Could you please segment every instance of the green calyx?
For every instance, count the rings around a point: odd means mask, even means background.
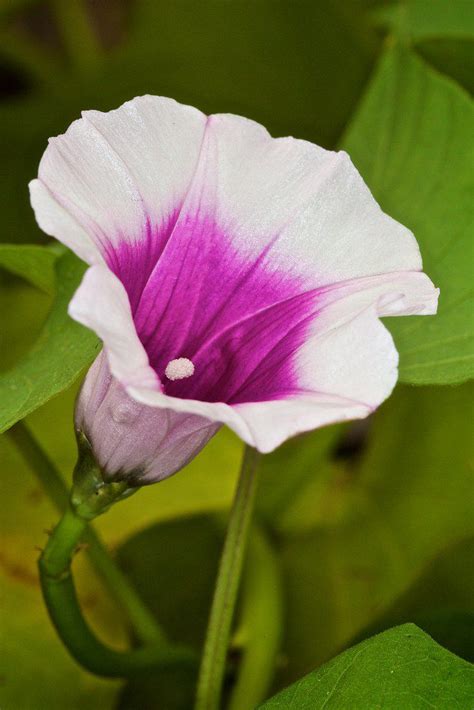
[[[104,479],[103,473],[94,456],[91,445],[84,433],[77,431],[78,459],[73,476],[73,483],[70,502],[77,515],[86,520],[90,520],[105,512],[115,503],[128,497],[138,489],[130,486],[127,481],[113,481],[109,482]]]

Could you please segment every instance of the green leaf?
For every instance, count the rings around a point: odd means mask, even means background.
[[[57,294],[51,310],[38,339],[30,351],[11,369],[0,376],[0,398],[2,402],[2,408],[0,420],[0,431],[4,431],[55,395],[70,386],[80,373],[93,359],[100,349],[96,336],[90,331],[71,320],[67,314],[67,306],[79,282],[85,266],[73,255],[69,253],[58,259],[56,271],[57,281]]]
[[[376,22],[388,28],[405,43],[409,44],[437,69],[453,78],[473,94],[474,90],[474,14],[470,3],[463,0],[405,0],[405,2],[379,8],[374,13]]]
[[[472,592],[474,588],[474,538],[468,538],[440,553],[424,572],[406,592],[396,600],[393,606],[358,636],[357,642],[396,625],[412,621],[441,645],[466,660],[474,663],[474,598]]]
[[[15,278],[2,280],[0,290],[0,306],[2,314],[2,327],[1,338],[4,343],[8,343],[8,347],[0,347],[0,373],[15,366],[18,360],[25,355],[37,339],[50,309],[52,300],[51,296],[24,281]]]
[[[441,37],[442,38],[430,39],[428,38],[416,46],[417,52],[438,71],[447,74],[463,86],[470,94],[474,94],[474,38],[470,39],[461,38]]]
[[[414,625],[407,624],[378,635],[346,651],[316,671],[306,676],[261,706],[262,710],[363,710],[370,708],[380,708],[384,710],[424,710],[430,707],[440,710],[466,710],[471,706],[474,695],[474,667],[444,649]]]
[[[471,2],[463,0],[404,0],[403,2],[379,8],[372,14],[381,25],[389,27],[394,33],[403,36],[407,34],[412,41],[418,41],[431,38],[455,36],[456,37],[474,38],[474,15]]]
[[[14,274],[20,276],[49,294],[54,293],[56,281],[54,267],[59,254],[57,250],[49,247],[44,247],[32,245],[0,244],[0,266]]]
[[[414,231],[422,253],[425,270],[441,291],[438,316],[430,317],[390,318],[385,322],[393,334],[400,354],[400,380],[416,384],[441,384],[462,382],[472,377],[474,369],[474,306],[473,302],[471,245],[474,208],[472,197],[474,186],[472,125],[474,120],[473,102],[457,85],[433,71],[421,60],[401,49],[395,47],[384,56],[343,143],[384,210]]]
[[[474,455],[472,430],[474,386],[469,383],[455,388],[399,388],[385,406],[375,414],[368,448],[356,467],[339,466],[323,491],[309,488],[294,501],[278,524],[280,532],[287,531],[280,545],[287,588],[288,626],[285,648],[289,663],[282,676],[288,682],[332,656],[364,628],[379,618],[414,584],[442,551],[474,535],[474,520],[472,514],[472,459]]]

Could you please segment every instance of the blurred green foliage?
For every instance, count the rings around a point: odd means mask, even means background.
[[[285,601],[285,631],[274,691],[327,661],[361,637],[412,620],[450,650],[472,659],[474,531],[472,467],[472,343],[472,99],[474,59],[474,12],[469,0],[415,0],[394,4],[355,0],[202,0],[107,2],[4,0],[0,4],[3,170],[0,176],[4,246],[0,247],[3,346],[1,356],[2,423],[5,427],[28,414],[28,425],[68,480],[76,457],[71,418],[78,377],[97,352],[97,339],[67,318],[65,307],[83,269],[75,257],[45,245],[28,203],[27,182],[34,176],[48,137],[62,132],[83,108],[109,109],[142,92],[169,95],[209,112],[232,111],[260,120],[276,135],[294,134],[329,147],[344,145],[384,209],[416,232],[427,271],[441,289],[440,314],[435,318],[387,319],[401,354],[402,381],[431,387],[401,386],[368,423],[330,427],[289,442],[263,461],[257,514],[281,560]],[[194,679],[165,675],[149,685],[102,681],[81,671],[67,655],[45,615],[36,576],[36,548],[57,516],[45,493],[7,439],[0,441],[3,544],[1,554],[3,677],[0,696],[4,710],[122,709],[157,707],[159,689],[163,710],[188,709]],[[97,521],[97,526],[170,636],[200,646],[219,544],[219,520],[230,504],[242,443],[223,430],[181,474],[141,491]],[[372,640],[332,700],[334,708],[349,703],[356,679],[377,677],[379,656],[390,651],[421,660],[402,677],[389,679],[395,699],[399,680],[412,691],[409,708],[425,708],[427,699],[448,710],[462,701],[466,683],[457,675],[460,664],[421,633],[403,628]],[[95,629],[112,644],[125,646],[131,631],[83,555],[78,555],[76,567],[81,601]],[[438,696],[427,695],[423,653],[436,661]],[[338,678],[358,649],[338,657],[320,672]],[[414,646],[405,648],[400,639],[410,632]],[[303,681],[305,697],[316,674]],[[356,677],[359,662],[368,662]]]

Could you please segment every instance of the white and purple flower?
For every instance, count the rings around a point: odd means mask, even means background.
[[[117,477],[135,469],[140,484],[171,475],[198,452],[222,423],[228,425],[248,444],[268,453],[290,436],[337,421],[365,417],[389,395],[396,383],[398,356],[391,337],[379,319],[383,315],[435,314],[438,292],[423,271],[418,245],[410,231],[382,212],[345,152],[330,152],[303,140],[271,137],[259,123],[229,114],[209,116],[165,98],[144,95],[108,113],[88,111],[61,136],[52,139],[41,161],[38,178],[30,183],[32,202],[40,228],[63,242],[91,265],[70,305],[70,316],[94,330],[104,342],[104,352],[89,371],[78,403],[76,422],[88,437],[107,476]]]

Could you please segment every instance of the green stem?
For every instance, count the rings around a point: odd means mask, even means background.
[[[95,568],[120,605],[122,609],[127,615],[138,639],[144,643],[165,644],[165,636],[152,614],[144,604],[134,588],[110,555],[92,526],[88,525],[84,530],[83,539],[87,544],[87,552]],[[19,422],[8,430],[7,434],[17,447],[19,452],[35,474],[57,509],[61,513],[68,507],[69,492],[63,480],[54,465],[23,422]]]
[[[95,674],[107,677],[126,677],[174,665],[195,665],[195,654],[185,648],[165,646],[148,646],[124,652],[115,651],[98,641],[84,619],[78,601],[71,573],[71,561],[86,528],[87,521],[79,516],[74,508],[70,506],[52,533],[39,562],[40,577],[43,594],[50,616],[60,637],[73,657],[85,668]]]
[[[235,495],[217,577],[217,581],[212,604],[197,687],[196,710],[218,710],[225,668],[231,626],[243,563],[248,535],[255,499],[257,480],[256,474],[258,457],[258,452],[250,447],[246,447]]]
[[[244,570],[241,598],[239,625],[235,635],[235,645],[244,648],[244,653],[239,670],[238,678],[231,695],[228,710],[253,710],[266,696],[275,672],[277,655],[280,647],[283,629],[283,598],[282,577],[277,558],[267,538],[261,529],[254,527],[251,532]]]

